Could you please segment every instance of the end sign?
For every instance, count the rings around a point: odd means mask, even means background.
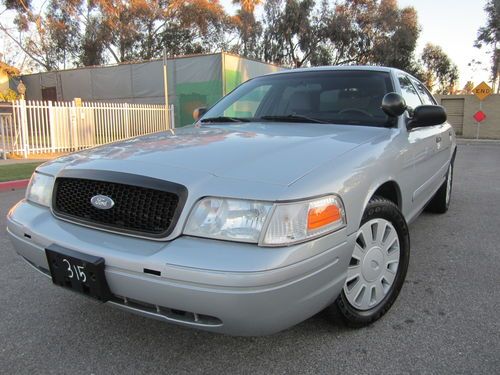
[[[484,100],[487,97],[492,94],[492,89],[488,84],[483,81],[482,83],[481,83],[473,89],[473,92],[480,101]]]

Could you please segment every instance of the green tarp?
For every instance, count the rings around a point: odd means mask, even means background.
[[[30,100],[45,100],[42,89],[55,88],[58,101],[71,101],[75,98],[80,98],[84,101],[118,102],[158,104],[165,104],[164,95],[163,64],[162,59],[138,63],[127,63],[111,66],[89,67],[52,72],[34,74],[22,76],[23,81],[27,88],[26,98]],[[173,58],[167,60],[169,104],[173,104],[175,108],[175,122],[177,127],[193,123],[192,113],[195,108],[203,106],[211,106],[225,94],[230,92],[241,83],[256,76],[277,71],[282,69],[276,66],[225,53],[197,55]]]

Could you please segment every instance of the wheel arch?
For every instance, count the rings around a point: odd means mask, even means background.
[[[401,190],[399,184],[393,179],[387,179],[378,182],[371,187],[363,203],[362,210],[360,218],[360,221],[366,208],[371,199],[375,196],[379,196],[388,200],[392,202],[402,211],[402,206],[403,202]]]
[[[377,187],[371,195],[366,204],[368,204],[369,200],[374,196],[378,196],[382,197],[391,201],[402,211],[402,201],[401,190],[399,186],[396,181],[392,180],[388,180]]]

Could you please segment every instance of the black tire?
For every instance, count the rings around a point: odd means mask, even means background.
[[[449,166],[445,181],[443,183],[426,207],[425,210],[428,212],[442,214],[447,212],[449,208],[452,189],[453,183],[453,162],[451,162]]]
[[[336,308],[347,325],[354,327],[362,327],[370,324],[382,317],[391,307],[399,294],[404,282],[409,264],[410,252],[410,246],[409,231],[404,217],[399,209],[393,202],[381,197],[375,196],[370,201],[363,215],[360,228],[369,221],[380,218],[389,221],[396,231],[399,241],[400,248],[399,263],[393,283],[388,291],[380,302],[372,308],[368,310],[358,310],[348,300],[343,289],[341,293],[331,308]]]

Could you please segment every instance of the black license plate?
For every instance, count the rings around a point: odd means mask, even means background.
[[[103,258],[81,253],[76,251],[64,248],[56,245],[53,245],[45,250],[52,278],[53,283],[60,286],[71,289],[104,302],[111,298],[111,293],[105,278],[104,267],[105,263]]]

